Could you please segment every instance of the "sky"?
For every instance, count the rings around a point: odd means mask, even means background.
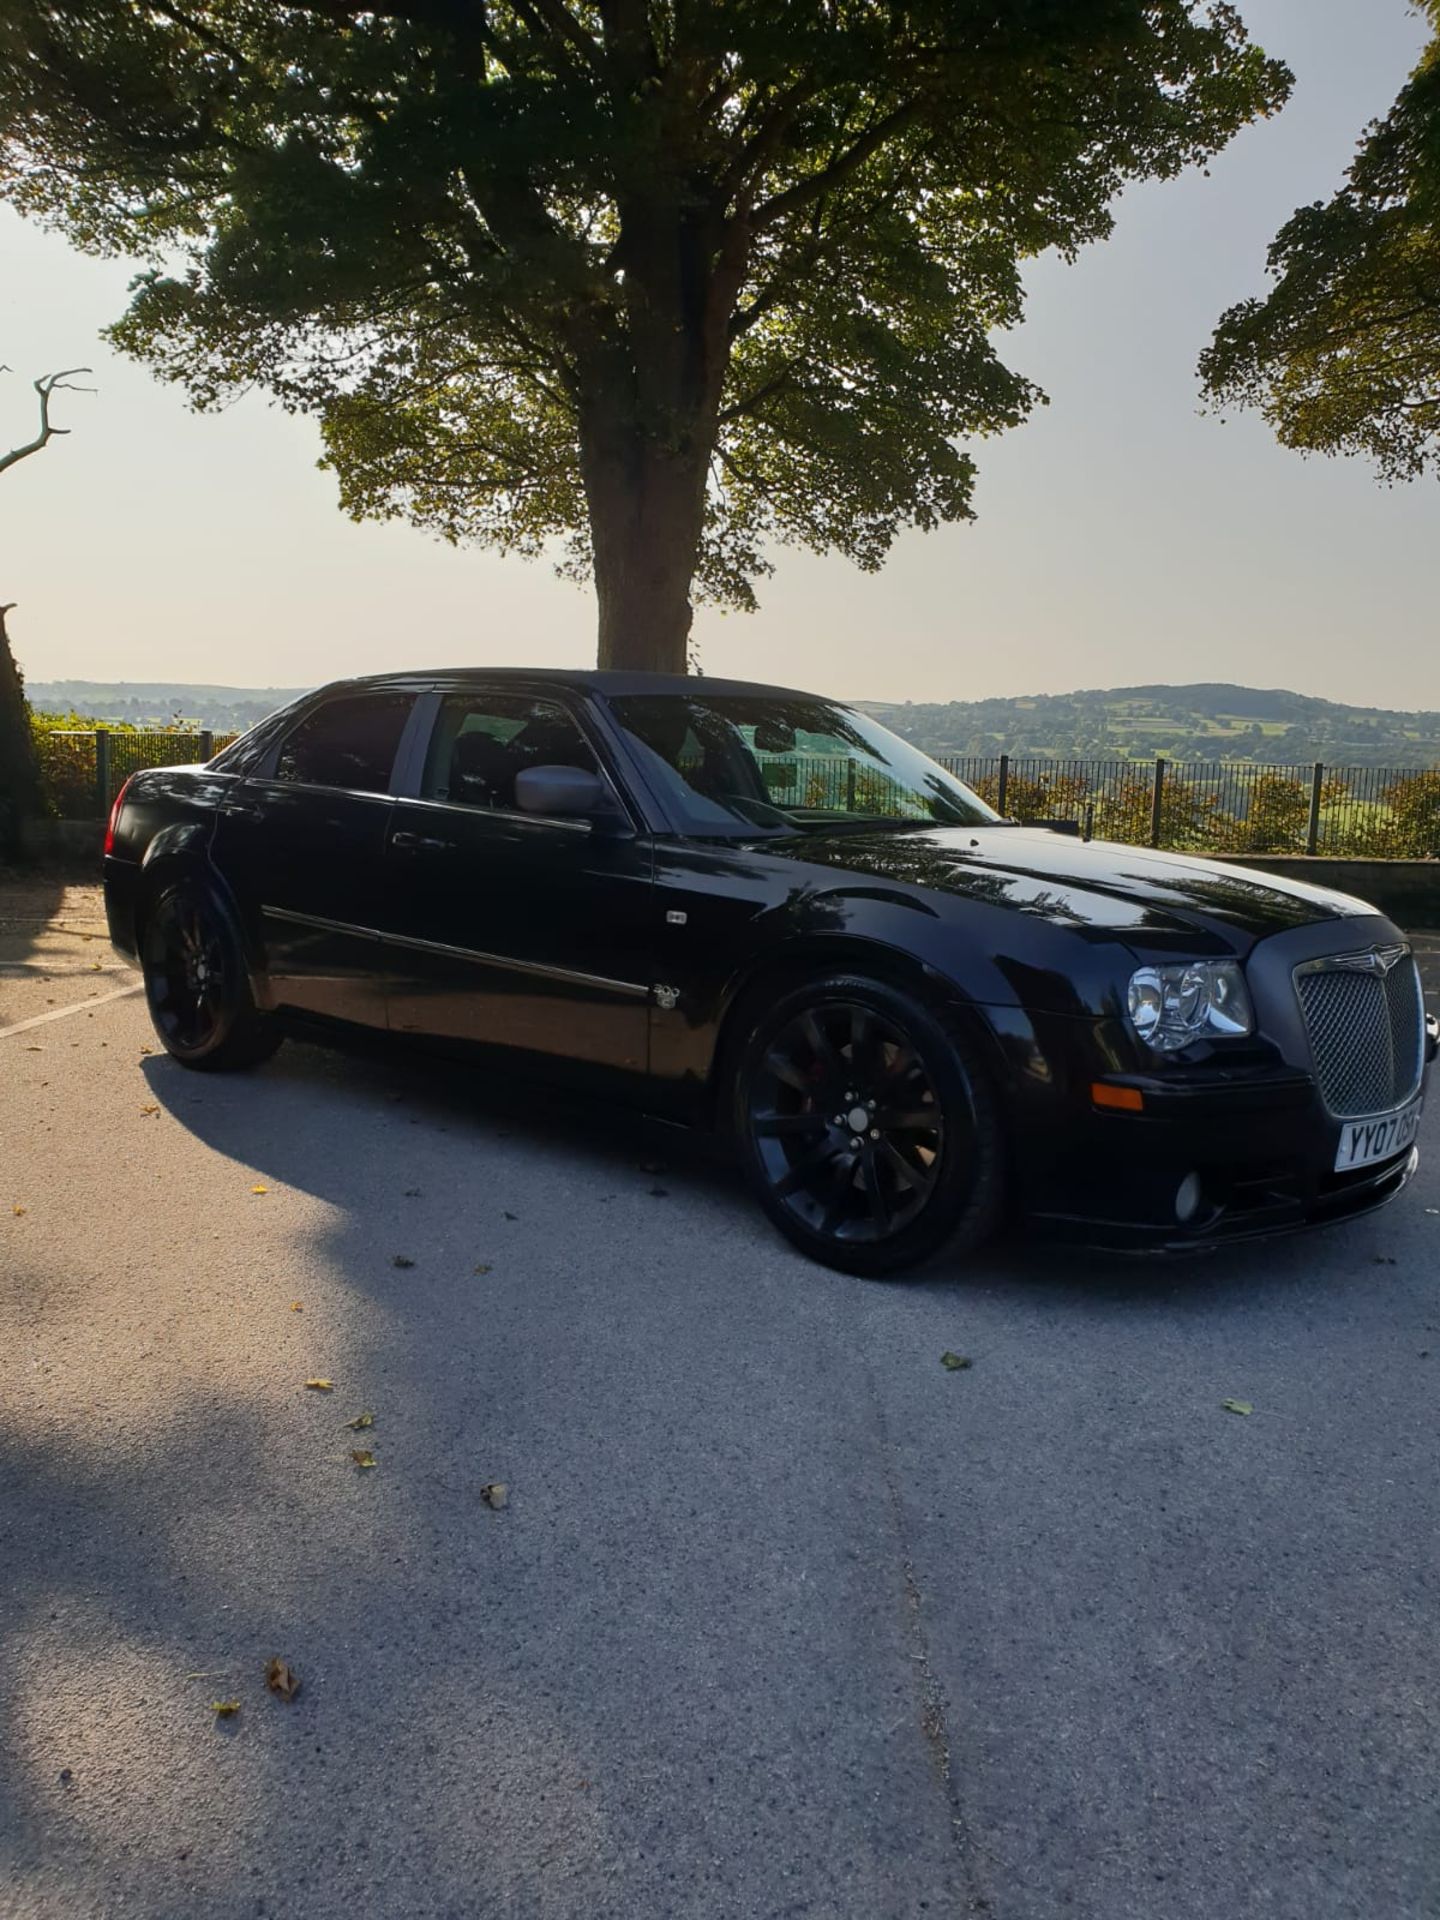
[[[1126,194],[1113,238],[1069,264],[1042,258],[1029,270],[1027,323],[1001,341],[1003,356],[1046,389],[1051,403],[1016,433],[978,444],[977,523],[901,537],[879,575],[862,575],[846,561],[779,548],[755,616],[698,611],[695,634],[707,673],[784,681],[848,698],[952,700],[1153,682],[1233,681],[1378,706],[1440,709],[1440,501],[1433,481],[1387,491],[1361,463],[1306,459],[1277,447],[1259,418],[1202,416],[1194,364],[1223,308],[1263,287],[1265,247],[1293,208],[1334,190],[1365,122],[1386,110],[1418,56],[1425,32],[1403,0],[1240,0],[1252,35],[1295,69],[1296,91],[1281,116],[1244,132],[1209,171]],[[97,330],[122,311],[130,266],[91,259],[0,208],[0,362],[0,448],[33,434],[31,377],[57,367],[89,362],[96,393],[60,395],[53,417],[74,431],[0,478],[0,599],[18,603],[9,627],[27,676],[293,686],[413,665],[593,663],[593,601],[539,563],[450,548],[403,525],[353,525],[337,509],[333,477],[316,470],[318,431],[251,396],[223,415],[194,416],[178,393],[100,343]]]

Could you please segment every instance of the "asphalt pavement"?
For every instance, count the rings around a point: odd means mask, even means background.
[[[1387,1213],[1327,1233],[1177,1266],[1008,1250],[904,1284],[863,1283],[808,1265],[776,1238],[722,1167],[623,1116],[521,1100],[459,1068],[291,1045],[255,1075],[206,1079],[161,1057],[128,979],[85,934],[95,899],[72,893],[0,925],[0,1914],[7,1920],[331,1920],[893,1920],[984,1915],[1000,1920],[1431,1920],[1440,1912],[1440,1569],[1435,1406],[1440,1375],[1440,1129],[1427,1119],[1420,1179]],[[266,1690],[272,1656],[300,1676],[293,1702]]]

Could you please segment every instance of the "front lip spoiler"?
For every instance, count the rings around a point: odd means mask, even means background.
[[[1083,1244],[1094,1251],[1157,1258],[1172,1258],[1215,1252],[1238,1245],[1296,1234],[1359,1219],[1389,1204],[1410,1183],[1419,1165],[1419,1148],[1413,1145],[1405,1157],[1378,1172],[1372,1180],[1321,1197],[1307,1206],[1298,1201],[1281,1201],[1273,1206],[1255,1209],[1248,1224],[1242,1214],[1230,1228],[1223,1228],[1223,1214],[1193,1234],[1182,1234],[1171,1228],[1098,1220],[1081,1216],[1037,1213],[1030,1217],[1035,1228],[1046,1235]]]

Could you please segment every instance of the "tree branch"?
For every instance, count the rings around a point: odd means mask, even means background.
[[[595,74],[603,77],[603,63],[599,46],[561,0],[514,0],[516,11],[532,26],[548,27],[578,54],[585,65]]]
[[[75,367],[37,378],[32,385],[40,400],[40,427],[36,436],[30,441],[0,456],[1,473],[30,455],[43,449],[52,437],[68,434],[70,430],[56,427],[50,422],[49,411],[50,396],[57,390],[91,391],[95,389],[73,386],[71,378],[74,374],[93,371],[88,367]]]
[[[774,196],[756,209],[751,222],[757,233],[826,194],[870,159],[908,121],[915,117],[920,107],[919,100],[913,98],[902,103],[879,121],[850,148],[827,166]]]

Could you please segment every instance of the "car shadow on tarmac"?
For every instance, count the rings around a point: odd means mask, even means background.
[[[441,1138],[481,1154],[480,1168],[503,1142],[509,1193],[534,1221],[552,1182],[564,1188],[580,1177],[597,1207],[625,1197],[698,1205],[711,1235],[739,1236],[746,1250],[761,1246],[831,1288],[911,1292],[929,1296],[1008,1288],[1083,1307],[1203,1305],[1255,1290],[1309,1281],[1319,1248],[1350,1250],[1357,1268],[1388,1257],[1376,1252],[1383,1213],[1337,1227],[1182,1255],[1124,1254],[1046,1238],[1013,1221],[988,1248],[959,1260],[941,1255],[915,1274],[875,1283],[829,1272],[794,1253],[762,1217],[724,1143],[711,1134],[657,1121],[635,1110],[385,1041],[359,1039],[332,1047],[292,1041],[258,1074],[225,1081],[228,1098],[181,1105],[176,1116],[214,1149],[364,1216],[388,1177],[383,1150],[356,1158],[322,1141],[303,1095],[339,1102],[353,1119],[364,1107],[395,1122],[386,1131],[402,1166],[411,1163],[406,1130],[417,1127],[428,1146]],[[156,1099],[203,1076],[187,1076],[159,1055],[146,1062],[146,1075]],[[552,1222],[571,1244],[575,1222],[561,1213]],[[281,1088],[302,1098],[298,1108],[270,1097]],[[644,1233],[660,1219],[654,1212],[635,1226]]]

